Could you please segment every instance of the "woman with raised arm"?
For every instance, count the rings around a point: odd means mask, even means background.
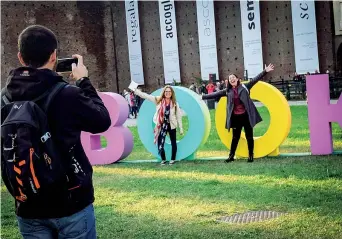
[[[165,86],[162,91],[160,96],[154,96],[144,93],[138,89],[134,89],[134,93],[140,97],[151,101],[156,104],[156,111],[153,120],[156,125],[154,129],[154,142],[158,147],[158,152],[162,160],[160,165],[166,165],[166,160],[164,146],[166,134],[169,133],[172,149],[172,154],[171,159],[169,164],[173,165],[175,162],[177,150],[176,131],[177,126],[179,127],[181,136],[183,134],[182,121],[182,117],[180,108],[176,100],[176,96],[174,91],[171,86]]]
[[[274,64],[269,64],[263,71],[251,80],[245,84],[242,84],[240,79],[234,74],[229,75],[229,80],[227,88],[214,93],[202,96],[202,99],[211,99],[218,98],[223,96],[227,96],[227,108],[226,129],[230,130],[231,127],[233,130],[233,138],[231,144],[230,153],[228,159],[225,160],[226,163],[234,161],[235,152],[240,138],[242,128],[243,126],[245,131],[248,147],[249,155],[248,162],[254,162],[254,150],[253,127],[258,123],[262,121],[262,119],[253,102],[250,97],[250,92],[251,88],[269,72],[274,70]]]

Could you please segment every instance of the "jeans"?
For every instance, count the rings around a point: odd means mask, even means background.
[[[131,106],[128,104],[129,109],[128,114],[128,118],[130,118],[130,116],[132,109],[131,111]]]
[[[24,239],[96,239],[95,217],[93,203],[82,210],[72,215],[67,217],[46,219],[29,219],[17,217],[20,232]]]
[[[131,115],[134,116],[135,119],[137,116],[137,107],[135,106],[131,106]]]

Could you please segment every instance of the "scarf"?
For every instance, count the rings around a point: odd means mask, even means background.
[[[154,129],[154,144],[157,144],[160,133],[162,133],[162,135],[163,139],[165,139],[167,128],[167,122],[169,118],[170,112],[170,110],[166,111],[166,102],[164,98],[161,103],[160,107],[157,113],[157,123]],[[172,101],[170,101],[170,105],[169,109],[171,109],[173,105],[172,106]],[[164,143],[165,140],[163,140]]]

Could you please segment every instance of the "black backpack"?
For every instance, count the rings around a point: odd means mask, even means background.
[[[68,84],[64,82],[59,82],[53,86],[42,95],[31,101],[17,101],[11,102],[6,95],[5,88],[1,93],[1,168],[2,178],[8,190],[14,198],[22,203],[32,201],[38,201],[52,193],[57,186],[65,183],[67,179],[58,150],[54,144],[47,120],[47,114],[49,106],[55,95]]]

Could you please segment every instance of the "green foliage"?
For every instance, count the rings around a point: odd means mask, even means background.
[[[204,80],[199,76],[193,76],[195,75],[191,76],[196,80],[196,84],[199,86],[201,85]]]
[[[175,86],[181,86],[182,85],[181,82],[176,82],[176,81],[174,78],[173,81],[172,85]]]

